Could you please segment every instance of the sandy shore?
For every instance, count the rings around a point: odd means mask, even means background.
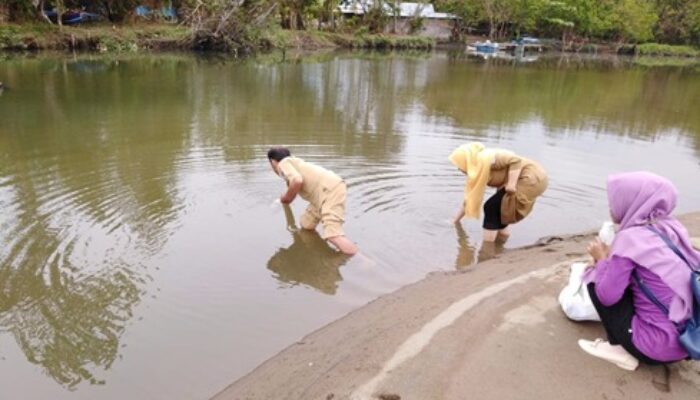
[[[571,261],[586,259],[585,246],[593,234],[544,239],[540,244],[507,252],[494,259],[477,264],[465,272],[433,273],[421,281],[380,298],[315,332],[275,356],[215,396],[215,400],[290,399],[381,399],[385,400],[480,399],[700,399],[700,363],[682,362],[668,368],[643,366],[632,373],[583,353],[576,344],[577,339],[605,337],[600,323],[573,323],[565,318],[557,302],[557,296],[567,278]],[[692,213],[681,218],[693,236],[700,236],[700,213]]]

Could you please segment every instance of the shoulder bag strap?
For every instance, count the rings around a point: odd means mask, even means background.
[[[650,225],[646,227],[660,237],[673,252],[684,261],[687,266],[692,270],[690,271],[695,271],[695,269],[680,250],[678,248],[668,237],[654,227]]]
[[[668,315],[669,311],[666,306],[661,303],[651,291],[642,281],[638,276],[636,270],[632,274],[633,278],[647,298],[655,304],[664,314]]]
[[[669,313],[668,308],[661,303],[658,299],[651,291],[643,282],[638,276],[636,270],[632,272],[632,276],[635,281],[645,296],[653,303],[668,317]],[[673,321],[670,321],[675,325],[677,329],[681,329],[681,325]]]

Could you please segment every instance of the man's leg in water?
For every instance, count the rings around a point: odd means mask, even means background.
[[[338,249],[338,250],[347,255],[352,255],[356,254],[358,250],[356,245],[345,236],[341,235],[342,236],[337,236],[326,239]]]
[[[309,205],[303,214],[300,219],[300,224],[303,229],[308,230],[315,230],[321,219],[320,211],[310,204]]]
[[[346,184],[340,183],[326,194],[325,198],[321,207],[321,222],[324,228],[323,237],[332,244],[340,251],[348,255],[354,255],[358,250],[355,244],[345,236],[343,229],[346,195]]]

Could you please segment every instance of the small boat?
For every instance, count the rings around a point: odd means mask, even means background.
[[[522,36],[518,41],[519,43],[527,45],[540,45],[541,43],[539,39],[534,37],[528,36]]]
[[[499,44],[497,43],[493,43],[489,40],[485,41],[487,42],[477,42],[474,44],[474,48],[475,46],[477,52],[486,53],[494,53],[499,51]]]

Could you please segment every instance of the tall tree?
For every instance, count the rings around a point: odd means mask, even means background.
[[[654,9],[654,5],[650,1],[642,0],[618,0],[614,10],[611,28],[614,34],[614,39],[623,41],[644,42],[653,39],[653,29],[658,19]]]
[[[676,43],[694,43],[700,46],[700,0],[655,0],[655,9],[658,20],[654,29],[654,36],[658,41]]]

